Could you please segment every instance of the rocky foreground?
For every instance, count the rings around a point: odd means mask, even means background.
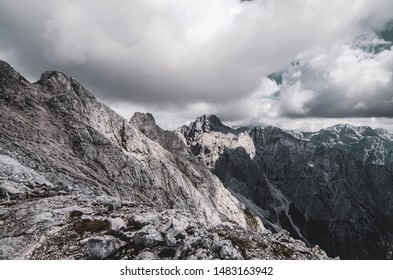
[[[27,203],[20,209],[8,209],[9,213],[1,213],[11,220],[18,221],[19,225],[8,223],[7,228],[12,228],[12,232],[5,231],[8,236],[1,240],[2,258],[49,259],[206,259],[327,259],[326,255],[319,247],[307,248],[303,242],[294,240],[285,230],[276,235],[268,231],[258,232],[244,228],[233,223],[225,222],[208,229],[198,222],[188,211],[171,209],[159,212],[143,204],[139,205],[129,201],[122,201],[110,196],[88,197],[79,196],[63,196]]]
[[[265,228],[258,216],[236,199],[189,148],[182,135],[178,133],[165,131],[156,126],[151,115],[137,114],[129,121],[125,120],[97,99],[73,78],[56,71],[46,71],[36,83],[29,82],[5,62],[0,62],[0,259],[326,259],[326,254],[317,246],[310,248],[304,242],[292,239],[286,231],[272,232]]]

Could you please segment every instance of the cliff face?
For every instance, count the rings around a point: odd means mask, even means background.
[[[338,256],[349,259],[383,259],[392,257],[392,196],[393,182],[392,173],[385,166],[367,165],[348,154],[333,147],[329,147],[298,139],[276,127],[258,127],[236,131],[222,125],[221,129],[202,129],[210,126],[210,116],[204,116],[187,126],[180,128],[179,132],[183,134],[190,148],[223,182],[228,189],[251,209],[260,216],[266,226],[273,230],[287,229],[293,237],[301,239],[310,245],[318,244],[331,256]]]
[[[317,248],[309,249],[301,242],[266,231],[260,220],[231,195],[218,178],[214,175],[195,157],[177,134],[164,131],[156,126],[151,115],[137,114],[130,121],[126,121],[97,99],[73,78],[56,71],[45,72],[37,83],[31,84],[5,62],[0,63],[0,259],[28,258],[39,259],[90,258],[158,259],[217,258],[230,259],[251,258],[325,258],[324,252]],[[236,230],[246,243],[250,235],[266,244],[264,252],[255,247],[246,252],[236,244],[236,239],[230,233]],[[292,250],[293,254],[286,256],[274,242]]]

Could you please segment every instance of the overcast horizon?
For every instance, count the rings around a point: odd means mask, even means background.
[[[386,128],[393,133],[393,0],[331,0],[257,0],[251,1],[229,0],[160,0],[132,1],[120,0],[115,3],[109,1],[43,0],[22,1],[0,0],[0,59],[5,61],[32,82],[38,80],[41,73],[50,70],[58,70],[74,77],[100,99],[124,117],[129,118],[137,111],[152,113],[160,127],[172,129],[187,123],[204,114],[215,114],[225,123],[232,126],[252,124],[273,125],[286,129],[313,131],[340,123]]]

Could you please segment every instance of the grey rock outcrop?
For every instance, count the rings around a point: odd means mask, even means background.
[[[205,116],[178,130],[184,137],[191,150],[222,180],[227,188],[252,211],[258,214],[268,228],[274,231],[279,231],[283,228],[289,231],[291,235],[304,241],[309,245],[319,245],[332,257],[337,256],[350,259],[364,259],[375,258],[379,259],[392,258],[392,218],[393,187],[392,172],[383,166],[367,165],[348,154],[335,148],[315,144],[310,141],[303,141],[276,127],[258,127],[233,131],[223,125],[218,129],[211,125],[211,116]]]
[[[101,236],[99,237],[94,237],[90,238],[87,242],[87,246],[86,253],[88,258],[91,259],[105,259],[107,258],[118,251],[122,246],[123,245],[120,240],[112,236]]]
[[[124,220],[119,217],[115,218],[110,220],[110,230],[117,232],[121,230],[126,227],[126,222],[125,224]]]

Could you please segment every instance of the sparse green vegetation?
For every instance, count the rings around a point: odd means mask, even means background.
[[[72,218],[81,217],[83,214],[83,212],[76,210],[70,212],[70,217]]]
[[[245,240],[238,238],[234,236],[227,236],[230,241],[231,239],[231,241],[235,247],[238,247],[244,259],[248,259],[248,255],[247,253],[249,250],[249,245]]]
[[[296,252],[292,249],[282,244],[277,242],[273,242],[274,245],[273,248],[274,253],[278,255],[282,255],[288,258],[291,258],[295,253]]]
[[[242,212],[244,212],[246,219],[246,221],[248,225],[251,229],[256,230],[258,229],[259,225],[257,218],[253,212],[247,208]]]
[[[73,227],[75,231],[79,234],[83,234],[85,232],[97,233],[108,229],[110,223],[106,220],[80,220],[82,221],[77,221],[75,222]]]

